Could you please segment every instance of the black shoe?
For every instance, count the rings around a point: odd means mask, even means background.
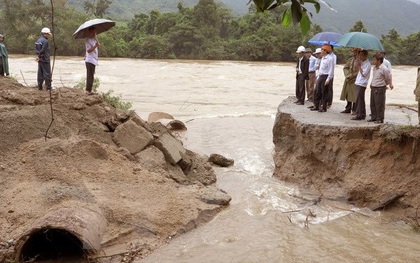
[[[362,120],[365,118],[358,117],[354,117],[352,118],[351,119],[351,120],[355,120],[360,121],[358,120]]]
[[[369,120],[366,121],[368,122],[375,122],[377,120],[373,119],[369,119]]]
[[[310,109],[315,108],[315,106],[309,106],[306,108]]]
[[[319,111],[319,108],[314,108],[316,107],[309,109],[312,111]]]
[[[300,105],[304,105],[304,103],[302,102],[298,102],[295,104]]]
[[[344,110],[339,113],[347,113],[345,114],[350,113],[352,112],[348,110]]]
[[[321,110],[318,110],[318,112],[325,112],[327,111],[323,109],[319,109]]]
[[[383,120],[377,120],[373,122],[376,124],[383,124],[384,123]]]

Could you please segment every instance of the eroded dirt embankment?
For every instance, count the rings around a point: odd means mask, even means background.
[[[279,106],[273,130],[273,141],[275,145],[275,152],[274,156],[275,166],[274,175],[284,181],[295,183],[305,188],[317,190],[325,198],[344,198],[358,206],[365,206],[371,208],[375,208],[383,204],[388,208],[392,207],[399,212],[402,217],[416,217],[416,213],[420,206],[420,142],[420,127],[401,123],[410,119],[406,117],[408,113],[398,107],[387,107],[386,112],[389,122],[383,125],[376,125],[361,121],[351,121],[348,115],[340,114],[338,108],[330,110],[326,113],[310,112],[306,107],[295,105],[291,99],[287,99]]]
[[[88,96],[78,89],[61,88],[53,90],[51,95],[53,112],[51,116],[50,93],[33,88],[25,87],[10,79],[3,78],[0,84],[0,186],[0,262],[11,262],[23,260],[63,260],[64,256],[77,257],[74,262],[81,262],[89,256],[91,262],[129,262],[148,253],[177,235],[184,233],[209,220],[230,202],[230,197],[214,186],[216,178],[212,167],[206,158],[184,148],[181,142],[163,124],[144,121],[134,112],[114,109],[99,95]],[[46,133],[53,117],[54,121]]]

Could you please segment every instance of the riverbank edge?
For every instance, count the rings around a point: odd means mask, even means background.
[[[386,123],[382,125],[374,125],[365,121],[351,121],[347,116],[339,113],[338,109],[332,109],[325,113],[311,112],[305,107],[294,104],[291,96],[279,105],[273,128],[273,142],[275,146],[274,159],[275,165],[274,176],[284,181],[297,184],[301,187],[318,191],[321,197],[344,200],[359,207],[365,207],[375,210],[385,210],[391,208],[401,218],[418,220],[418,212],[420,205],[420,195],[418,191],[420,184],[420,128],[409,124],[393,123]],[[410,118],[405,118],[406,113],[398,107],[387,106],[385,114],[399,121],[406,121]]]

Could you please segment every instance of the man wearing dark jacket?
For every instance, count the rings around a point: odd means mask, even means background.
[[[299,46],[296,52],[298,56],[298,59],[296,69],[296,91],[295,89],[297,101],[294,102],[299,105],[304,105],[305,95],[305,81],[309,79],[308,71],[309,69],[309,61],[307,57],[306,59],[305,52],[305,47],[301,46]]]
[[[3,42],[4,41],[4,37],[1,33],[0,35],[0,77],[4,77],[4,75],[9,76],[8,57],[8,53],[6,47]]]
[[[48,38],[52,35],[50,29],[45,27],[41,31],[41,35],[39,39],[35,42],[36,60],[38,63],[38,75],[37,73],[38,90],[42,90],[43,88],[42,86],[45,80],[45,83],[47,90],[51,90],[51,75],[50,56],[50,52]]]

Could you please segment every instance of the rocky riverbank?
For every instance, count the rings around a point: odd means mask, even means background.
[[[8,78],[3,78],[0,87],[0,150],[0,183],[2,187],[0,195],[0,262],[15,260],[74,260],[68,262],[81,262],[87,258],[101,262],[128,262],[140,258],[174,237],[210,220],[230,202],[230,196],[214,186],[216,179],[213,169],[206,156],[201,156],[185,148],[170,125],[142,120],[135,112],[116,109],[108,104],[101,95],[85,95],[82,90],[66,88],[55,89],[51,93],[23,86]]]

